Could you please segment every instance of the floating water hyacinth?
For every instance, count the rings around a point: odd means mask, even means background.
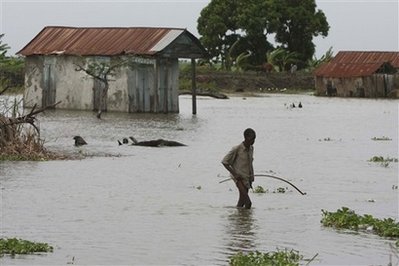
[[[299,265],[299,263],[304,257],[298,253],[300,252],[293,250],[277,250],[279,251],[263,253],[258,251],[252,252],[245,254],[240,252],[231,257],[229,264],[233,266],[260,265],[286,265],[290,266]]]
[[[388,137],[384,136],[380,137],[375,137],[371,138],[372,140],[377,141],[391,141],[392,139]]]
[[[256,186],[253,192],[256,193],[266,193],[267,191],[261,186]]]
[[[396,222],[393,218],[378,219],[373,217],[372,215],[366,214],[362,216],[357,214],[352,210],[346,207],[343,207],[335,212],[330,212],[323,210],[322,211],[323,216],[321,222],[324,226],[339,229],[362,230],[374,233],[380,236],[384,237],[388,237],[392,238],[399,239],[399,222]]]
[[[0,241],[0,256],[3,256],[5,254],[15,255],[16,254],[29,254],[39,252],[52,252],[54,248],[46,243],[43,243],[33,242],[25,240],[15,238],[5,239],[1,238]]]
[[[383,156],[374,156],[367,161],[371,162],[380,163],[381,166],[388,167],[391,162],[398,162],[398,159],[396,158],[392,158],[388,157],[384,158]]]

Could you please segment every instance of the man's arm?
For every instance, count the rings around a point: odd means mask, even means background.
[[[237,174],[237,173],[232,165],[234,162],[236,158],[237,154],[237,150],[238,146],[235,146],[226,154],[221,163],[222,163],[225,168],[229,171],[232,176],[235,183],[238,183],[236,182],[242,178]]]
[[[230,172],[233,178],[236,184],[240,179],[241,181],[241,178],[230,164],[223,162],[222,161],[223,166]]]

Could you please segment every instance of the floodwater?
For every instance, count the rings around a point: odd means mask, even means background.
[[[0,258],[0,264],[51,265],[65,265],[69,263],[89,265],[153,264],[162,265],[227,265],[230,257],[240,251],[257,251],[266,252],[292,248],[308,259],[318,254],[311,265],[385,265],[392,262],[395,266],[398,260],[390,246],[394,241],[371,234],[335,230],[321,226],[322,210],[335,211],[345,205],[359,214],[370,214],[378,218],[398,218],[398,190],[392,186],[398,185],[398,163],[391,163],[386,167],[367,161],[374,156],[398,158],[398,100],[351,99],[316,97],[308,95],[276,95],[260,97],[232,97],[228,101],[198,97],[198,115],[191,115],[191,97],[180,97],[180,114],[139,114],[105,113],[99,121],[92,112],[65,111],[49,111],[38,116],[41,133],[49,149],[71,154],[86,154],[86,159],[42,162],[0,162],[1,214],[0,237],[13,237],[48,243],[54,247],[54,253]],[[255,174],[273,174],[287,179],[308,194],[303,196],[283,182],[263,177],[256,178],[254,185],[263,187],[270,192],[262,194],[250,193],[254,209],[242,210],[235,208],[238,194],[232,182],[218,183],[229,176],[220,161],[230,148],[242,141],[242,131],[249,126],[257,131],[254,156]],[[158,148],[118,145],[116,141],[133,135],[138,141],[162,138],[186,143],[188,147],[168,147]],[[73,135],[81,135],[89,144],[78,148],[73,146]],[[287,108],[293,102],[297,105],[300,100],[304,108]],[[272,193],[281,187],[289,189],[286,193]],[[373,138],[387,137],[392,140],[376,141]]]

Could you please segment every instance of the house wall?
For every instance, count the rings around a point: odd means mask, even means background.
[[[163,59],[158,61],[157,83],[158,85],[158,96],[159,94],[158,102],[161,112],[179,112],[178,91],[176,88],[180,87],[179,86],[178,80],[179,74],[178,59]]]
[[[156,59],[135,58],[131,58],[129,66],[125,67],[125,72],[127,76],[127,85],[128,99],[127,103],[129,104],[128,109],[129,112],[158,112],[159,107],[156,100],[158,96],[156,90],[156,82],[155,78],[156,66]]]
[[[114,75],[110,77],[109,88],[106,102],[108,111],[135,112],[179,112],[178,97],[178,81],[179,71],[177,58],[162,59],[158,60],[124,56],[120,57],[89,57],[63,56],[30,56],[26,58],[24,105],[32,108],[36,103],[38,107],[42,107],[46,88],[50,84],[54,84],[55,92],[54,102],[63,101],[56,108],[64,109],[93,110],[93,88],[95,84],[94,79],[82,71],[76,71],[77,66],[87,67],[90,62],[106,62],[112,64],[119,62],[127,62],[117,69]]]
[[[315,77],[315,84],[316,94],[322,96],[328,95],[327,90],[328,86],[332,86],[333,91],[337,93],[329,96],[350,97],[362,97],[371,98],[386,97],[397,86],[395,82],[395,75],[379,74],[374,74],[366,77],[335,78],[319,77]]]
[[[43,102],[42,99],[46,85],[47,76],[45,72],[48,67],[50,66],[52,72],[51,79],[53,79],[55,90],[55,102],[63,101],[56,107],[62,109],[76,109],[91,110],[92,106],[92,97],[93,79],[89,78],[86,74],[75,70],[78,65],[83,65],[85,60],[77,57],[67,56],[57,57],[59,56],[31,56],[26,58],[25,84],[24,99],[24,106],[29,107],[33,107],[36,103],[38,107],[42,107]]]
[[[60,57],[56,57],[56,101],[63,101],[57,108],[67,109],[71,109],[92,110],[93,106],[93,88],[94,80],[83,72],[81,71],[76,71],[77,65],[86,66],[87,62],[87,59],[71,56],[64,56]]]
[[[43,73],[43,58],[41,57],[33,56],[25,59],[25,79],[24,102],[24,106],[29,107],[33,107],[37,103],[41,108],[42,97],[43,77],[42,79]]]
[[[143,59],[133,60],[134,63],[125,68],[123,72],[126,73],[127,83],[127,89],[129,106],[128,107],[129,112],[162,112],[166,113],[173,112],[179,112],[178,91],[178,81],[179,75],[178,58],[165,58],[163,59]]]

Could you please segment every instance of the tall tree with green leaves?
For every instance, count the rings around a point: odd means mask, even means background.
[[[198,20],[198,31],[202,35],[201,40],[210,53],[213,58],[224,60],[226,53],[236,40],[240,39],[240,49],[235,49],[237,55],[247,52],[251,52],[250,61],[251,65],[258,65],[262,63],[266,57],[267,52],[274,49],[268,40],[268,37],[275,33],[275,38],[276,46],[285,50],[287,54],[296,55],[297,64],[301,68],[305,66],[309,59],[311,59],[315,51],[315,47],[313,43],[313,37],[320,36],[327,36],[329,28],[325,15],[321,10],[316,10],[315,0],[212,0],[208,6],[203,9]]]
[[[197,22],[198,23],[197,27],[198,31],[201,35],[200,39],[202,43],[207,50],[211,57],[221,61],[223,66],[229,70],[231,66],[229,61],[226,62],[226,58],[230,48],[239,38],[239,34],[237,33],[238,27],[237,21],[238,15],[238,10],[237,6],[239,0],[212,0],[209,5],[202,10]]]
[[[277,14],[277,19],[273,20],[271,27],[272,31],[276,33],[275,37],[275,41],[280,44],[284,48],[290,52],[295,52],[298,56],[298,66],[301,68],[305,67],[308,60],[312,58],[315,52],[315,46],[312,38],[320,35],[325,37],[328,35],[329,27],[325,14],[320,9],[316,9],[316,5],[315,0],[273,0],[273,5],[274,13]]]
[[[271,21],[274,20],[276,15],[273,10],[270,1],[260,0],[240,0],[238,6],[238,23],[240,30],[245,34],[242,38],[244,43],[246,43],[246,50],[250,51],[251,53],[249,60],[252,65],[260,65],[264,62],[265,54],[274,48],[272,44],[267,39],[267,35],[271,33],[270,30]]]

